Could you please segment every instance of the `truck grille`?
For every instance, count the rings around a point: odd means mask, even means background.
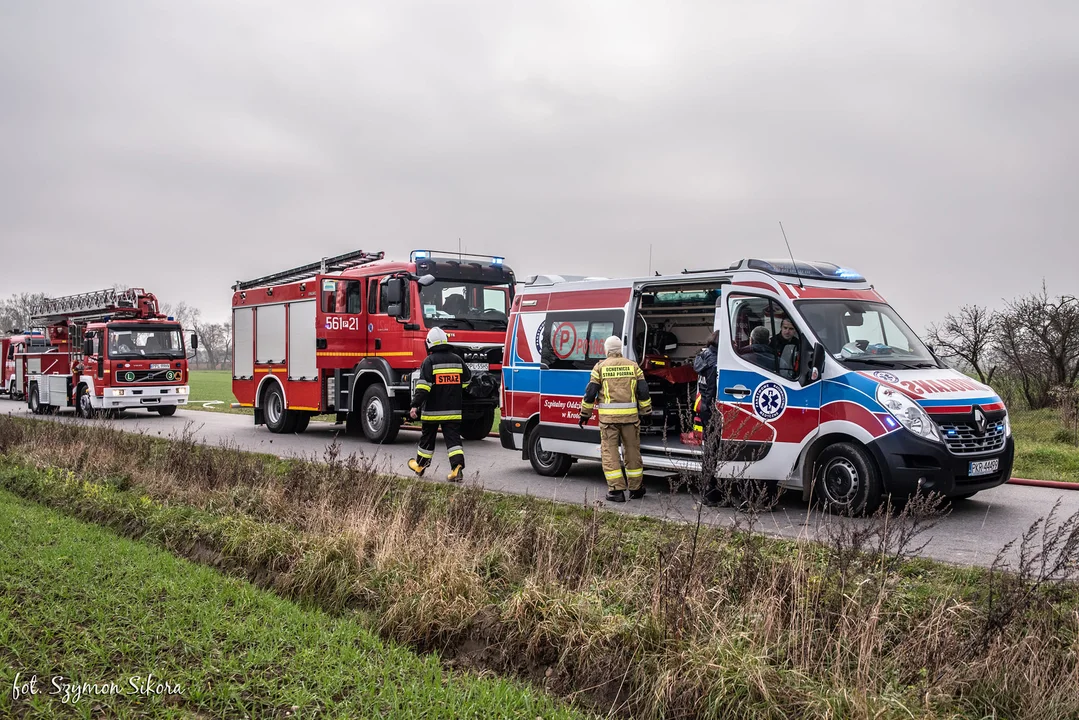
[[[159,370],[120,370],[115,372],[114,377],[114,381],[120,383],[162,383],[177,382],[181,380],[182,376],[182,370],[164,369]]]
[[[939,425],[949,449],[955,455],[981,454],[1001,451],[1006,443],[1004,421],[997,421],[989,424],[984,435],[979,436],[975,428],[969,424],[955,423],[943,423]]]

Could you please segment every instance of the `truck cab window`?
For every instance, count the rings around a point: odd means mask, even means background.
[[[796,379],[801,368],[801,356],[803,351],[802,334],[794,321],[780,304],[766,298],[738,295],[730,297],[729,304],[733,347],[736,354],[743,359],[771,373],[789,380]]]
[[[352,314],[361,314],[363,311],[363,281],[357,280],[352,280],[347,282],[347,286],[345,296],[345,312]]]

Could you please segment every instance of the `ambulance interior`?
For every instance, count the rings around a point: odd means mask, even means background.
[[[721,283],[713,281],[705,284],[695,283],[647,287],[642,291],[634,318],[632,341],[633,355],[644,371],[652,395],[653,411],[651,427],[642,428],[642,434],[656,442],[664,442],[671,446],[681,445],[681,437],[692,429],[693,405],[696,394],[697,374],[693,367],[694,358],[717,327],[717,310],[720,306]],[[800,344],[792,343],[784,353],[778,352],[781,328],[786,317],[781,306],[764,298],[748,297],[732,301],[735,351],[750,362],[790,378],[796,377]],[[762,343],[764,330],[753,331],[762,327],[767,330],[768,339]]]

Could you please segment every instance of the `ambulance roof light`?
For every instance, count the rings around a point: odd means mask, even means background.
[[[492,257],[492,265],[501,267],[504,262],[504,257]]]
[[[413,250],[410,255],[410,261],[414,262],[421,259],[428,259],[430,255],[428,250]]]
[[[794,276],[804,279],[850,282],[865,282],[865,278],[858,272],[848,268],[844,268],[832,263],[817,261],[804,261],[776,260],[750,259],[738,264],[746,269],[758,270],[775,275]]]

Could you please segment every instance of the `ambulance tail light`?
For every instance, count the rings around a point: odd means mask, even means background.
[[[879,385],[876,394],[877,401],[883,407],[907,430],[924,439],[937,442],[943,442],[939,429],[926,412],[915,402],[902,393],[884,385]]]

